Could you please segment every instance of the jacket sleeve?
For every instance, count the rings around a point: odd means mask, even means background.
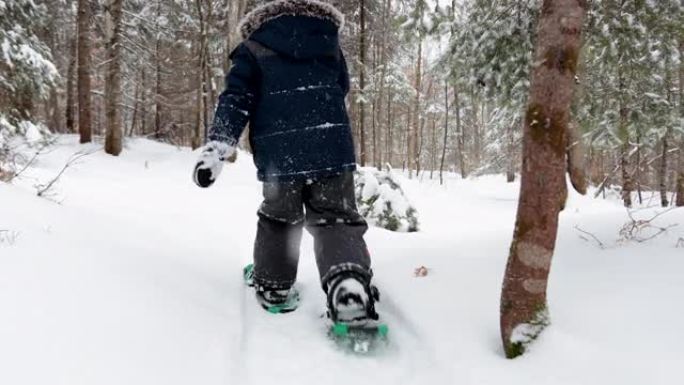
[[[348,68],[345,57],[341,49],[340,52],[340,67],[341,67],[338,81],[340,85],[345,96],[349,93],[350,89],[350,79],[349,75]]]
[[[226,88],[219,97],[217,108],[209,135],[209,140],[222,142],[232,146],[236,145],[254,110],[258,78],[257,71],[257,65],[253,56],[244,44],[240,44],[230,55],[233,64],[226,78]]]

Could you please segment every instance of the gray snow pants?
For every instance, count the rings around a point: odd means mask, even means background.
[[[294,283],[296,279],[303,226],[314,237],[314,251],[323,289],[326,290],[329,279],[340,272],[353,271],[370,281],[372,274],[370,266],[371,261],[363,236],[368,227],[365,220],[357,211],[355,200],[353,173],[347,172],[338,176],[314,181],[272,182],[264,182],[263,187],[264,200],[258,212],[259,219],[254,251],[254,281],[256,285],[268,289],[289,289]]]

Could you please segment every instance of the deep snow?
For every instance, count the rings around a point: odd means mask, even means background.
[[[97,145],[78,146],[76,136],[63,136],[55,148],[12,185],[0,183],[0,229],[18,234],[15,240],[0,237],[0,384],[118,384],[463,384],[594,384],[647,385],[684,383],[684,279],[684,250],[675,247],[684,230],[678,226],[650,242],[614,244],[628,215],[617,200],[592,199],[571,194],[567,209],[561,215],[561,228],[549,287],[551,325],[524,358],[506,360],[501,352],[498,327],[498,304],[500,286],[513,228],[518,187],[497,176],[463,180],[450,176],[446,188],[433,181],[416,182],[401,178],[402,186],[419,211],[422,232],[406,234],[372,228],[366,237],[373,256],[376,279],[383,296],[380,308],[390,325],[391,345],[381,356],[355,357],[338,351],[325,337],[322,319],[324,299],[317,280],[310,236],[303,241],[298,285],[302,295],[302,307],[289,315],[272,315],[262,311],[242,284],[241,267],[250,261],[260,189],[250,157],[241,153],[237,164],[227,166],[216,186],[204,191],[192,185],[190,173],[198,153],[140,139],[130,140],[119,159],[99,152],[84,158],[61,177],[54,201],[37,197],[33,185],[49,180],[74,152]],[[655,220],[662,226],[684,222],[684,210],[674,210]],[[591,232],[611,247],[604,249],[580,238],[575,226]],[[425,265],[429,270],[427,277],[413,277],[414,268]],[[634,214],[645,218],[655,210],[646,208]]]

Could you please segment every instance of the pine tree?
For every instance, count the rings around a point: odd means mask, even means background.
[[[464,86],[471,89],[475,99],[479,99],[481,114],[477,117],[485,127],[485,133],[478,133],[476,140],[484,140],[483,154],[477,153],[478,157],[485,157],[484,170],[496,172],[505,171],[511,181],[518,166],[522,117],[528,93],[532,54],[536,37],[536,27],[539,14],[539,1],[523,2],[511,0],[476,0],[469,4],[462,21],[458,22],[451,40],[450,60]],[[465,146],[459,142],[460,148]]]
[[[38,31],[43,28],[47,18],[47,11],[46,7],[29,0],[17,0],[9,2],[0,2],[0,143],[4,136],[19,134],[24,136],[28,127],[35,123],[34,114],[35,103],[46,98],[51,88],[56,86],[59,76],[48,47],[38,36]]]

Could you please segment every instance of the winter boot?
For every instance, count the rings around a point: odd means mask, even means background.
[[[246,286],[254,287],[257,301],[262,307],[270,313],[276,314],[292,312],[298,307],[299,301],[299,293],[295,288],[285,289],[271,289],[254,283],[254,267],[252,263],[243,269],[243,275]]]
[[[352,325],[365,323],[378,320],[378,315],[375,310],[375,301],[379,300],[379,293],[376,287],[370,285],[367,279],[355,272],[344,272],[335,276],[327,283],[327,289],[328,316],[333,323],[351,324]]]

